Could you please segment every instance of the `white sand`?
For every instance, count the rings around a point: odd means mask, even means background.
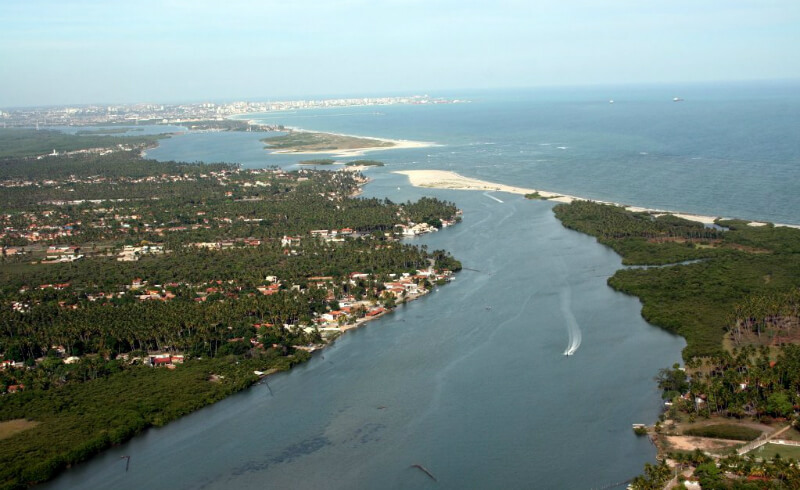
[[[359,156],[363,156],[368,152],[403,149],[422,148],[437,146],[436,143],[407,140],[402,140],[361,136],[348,134],[319,131],[311,131],[298,128],[286,128],[296,132],[306,132],[337,135],[375,141],[377,143],[391,143],[393,146],[379,146],[348,149],[330,150],[299,151],[290,149],[275,150],[269,152],[275,154],[291,154],[304,155],[323,154],[346,158]]]
[[[451,171],[431,170],[409,170],[407,171],[396,171],[392,173],[406,175],[413,186],[420,187],[460,190],[473,190],[506,192],[516,194],[530,194],[538,192],[541,196],[557,202],[569,203],[578,200],[588,200],[578,197],[541,190],[504,185],[476,179],[468,178]],[[599,201],[595,202],[620,206],[630,211],[637,212],[648,212],[658,214],[669,214],[681,218],[706,224],[713,224],[717,217],[630,206],[618,203]],[[800,228],[798,225],[775,224],[775,226],[782,226],[796,228]],[[750,226],[762,226],[766,223],[756,222],[750,222]]]
[[[505,185],[464,177],[454,172],[435,170],[411,170],[409,171],[396,171],[395,173],[408,176],[412,185],[419,187],[465,190],[497,191],[523,195],[538,192],[542,196],[552,200],[568,203],[580,198],[533,189]]]

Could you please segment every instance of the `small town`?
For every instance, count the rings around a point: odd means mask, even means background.
[[[5,127],[33,127],[42,128],[50,126],[127,125],[146,124],[183,124],[195,121],[224,120],[229,117],[260,113],[296,110],[372,106],[441,104],[446,103],[462,103],[468,101],[456,99],[436,98],[425,95],[407,96],[320,99],[277,101],[241,101],[226,103],[207,102],[186,104],[141,104],[72,106],[41,108],[5,108],[0,111],[0,123]]]

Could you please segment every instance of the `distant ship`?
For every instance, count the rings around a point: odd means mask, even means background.
[[[608,103],[613,104],[614,102],[614,100],[612,99],[608,101],[610,102]]]
[[[684,99],[679,97],[674,97],[673,100],[673,102],[680,102],[684,101]]]

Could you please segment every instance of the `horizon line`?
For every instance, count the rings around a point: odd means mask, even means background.
[[[107,106],[128,106],[148,104],[187,105],[206,103],[227,104],[238,102],[289,102],[305,100],[319,101],[352,98],[374,98],[407,97],[436,94],[434,97],[470,92],[500,92],[520,90],[588,89],[609,87],[653,87],[670,85],[677,86],[697,86],[717,84],[800,83],[800,78],[755,78],[751,79],[708,80],[700,81],[658,81],[636,82],[602,82],[582,84],[511,85],[502,87],[468,87],[458,88],[409,90],[403,95],[398,95],[404,91],[371,92],[353,93],[286,95],[269,96],[211,97],[200,99],[176,99],[159,101],[145,100],[122,102],[109,102],[53,103],[38,105],[0,105],[1,111],[72,107]]]

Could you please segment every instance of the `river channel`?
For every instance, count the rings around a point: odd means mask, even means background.
[[[527,200],[511,194],[414,189],[404,177],[373,169],[364,194],[399,201],[430,195],[456,202],[465,211],[462,224],[410,241],[451,251],[465,266],[453,282],[357,330],[349,332],[301,366],[161,428],[153,429],[68,471],[42,488],[185,489],[339,488],[343,489],[492,488],[597,488],[636,476],[645,462],[654,462],[655,450],[647,439],[635,436],[630,424],[654,422],[662,404],[653,379],[658,369],[679,361],[683,340],[648,324],[641,318],[639,300],[610,290],[605,281],[621,266],[620,257],[588,236],[563,228],[552,214],[553,203]],[[563,354],[576,327],[581,343],[571,357]],[[123,456],[130,456],[130,468],[126,471]],[[422,465],[434,479],[413,465]]]

